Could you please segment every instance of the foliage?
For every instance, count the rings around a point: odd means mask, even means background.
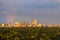
[[[21,27],[23,28],[17,27],[12,27],[10,28],[6,27],[2,28],[4,27],[0,27],[0,40],[59,40],[60,38],[60,28],[56,27],[50,27],[52,28],[46,27],[39,28],[37,27]]]

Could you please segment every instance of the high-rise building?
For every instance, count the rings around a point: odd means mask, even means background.
[[[33,26],[37,27],[38,22],[37,19],[34,19],[33,23],[32,21]]]

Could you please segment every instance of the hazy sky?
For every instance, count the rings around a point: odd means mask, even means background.
[[[24,21],[28,22],[28,21],[32,22],[33,20],[33,19],[37,18],[39,22],[40,23],[53,24],[57,24],[55,23],[59,24],[60,22],[60,0],[0,0],[0,23],[3,22],[9,23],[10,22],[16,22],[18,18],[18,21],[22,21],[20,20]]]

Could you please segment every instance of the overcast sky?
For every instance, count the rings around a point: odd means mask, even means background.
[[[37,20],[38,18],[39,23],[53,24],[57,24],[55,23],[59,24],[60,22],[60,0],[0,0],[0,23],[5,22],[7,23],[12,22],[12,23],[18,21],[23,21],[30,22],[34,21],[32,20],[36,18]],[[17,19],[18,19],[19,20],[17,20]]]

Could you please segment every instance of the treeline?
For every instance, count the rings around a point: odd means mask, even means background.
[[[39,28],[35,27],[34,29],[34,27],[28,28],[29,27],[17,28],[19,27],[13,28],[15,27],[9,28],[4,27],[6,28],[4,28],[0,27],[0,40],[60,40],[60,28],[55,27],[57,28],[51,27],[52,28],[47,27],[43,27]]]

